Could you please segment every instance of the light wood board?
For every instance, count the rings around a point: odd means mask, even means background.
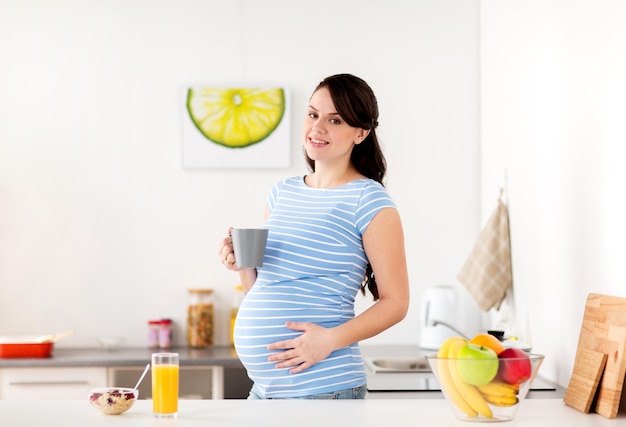
[[[606,364],[607,356],[606,354],[583,348],[578,354],[575,362],[572,375],[564,397],[564,403],[575,408],[584,413],[589,413],[603,372]]]
[[[596,403],[590,409],[608,418],[615,418],[618,412],[626,373],[626,298],[590,293],[587,298],[577,350],[576,359],[584,357],[583,352],[590,350],[607,355],[606,364],[598,387]],[[577,399],[583,399],[587,398],[578,396]]]

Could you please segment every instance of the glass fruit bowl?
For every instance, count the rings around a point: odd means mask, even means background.
[[[136,389],[119,387],[104,387],[92,389],[88,392],[89,402],[102,413],[108,415],[118,415],[124,413],[133,406],[138,397],[138,390]]]
[[[522,401],[526,398],[532,382],[538,371],[544,359],[543,355],[526,353],[520,350],[514,351],[507,351],[494,358],[464,357],[448,358],[440,357],[436,354],[425,355],[427,360],[455,417],[462,421],[491,422],[508,421],[513,419]]]

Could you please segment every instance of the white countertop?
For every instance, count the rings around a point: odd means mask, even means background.
[[[441,427],[478,425],[455,419],[445,400],[418,399],[414,400],[375,399],[355,400],[274,400],[267,401],[231,400],[181,400],[179,406],[179,417],[174,420],[155,419],[152,415],[152,401],[140,400],[126,413],[118,416],[108,416],[100,413],[85,400],[72,401],[54,401],[0,400],[0,425],[9,427],[56,425],[67,427],[86,427],[111,426],[130,427],[137,426],[168,427],[205,426],[234,427],[239,426],[262,427],[275,427],[285,425],[302,427],[313,426],[339,426],[380,427],[392,423],[394,427],[436,426]],[[626,425],[626,414],[620,414],[617,419],[609,419],[597,414],[584,414],[564,404],[559,399],[529,399],[522,402],[514,420],[502,425],[520,427],[526,426],[611,427]]]

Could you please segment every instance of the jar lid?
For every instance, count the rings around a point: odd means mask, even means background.
[[[193,289],[188,289],[189,294],[190,293],[209,294],[213,293],[213,289],[203,288],[205,289],[191,288]]]
[[[149,320],[148,323],[150,325],[156,325],[161,324],[161,320]]]

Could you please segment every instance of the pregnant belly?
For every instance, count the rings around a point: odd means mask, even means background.
[[[290,329],[285,326],[286,321],[311,322],[324,327],[332,327],[342,323],[335,314],[322,313],[318,310],[304,310],[264,309],[241,306],[236,319],[234,331],[234,342],[237,353],[243,365],[250,372],[263,372],[275,370],[275,362],[268,362],[269,355],[285,350],[268,350],[267,345],[277,342],[296,338],[301,335],[303,331]]]

